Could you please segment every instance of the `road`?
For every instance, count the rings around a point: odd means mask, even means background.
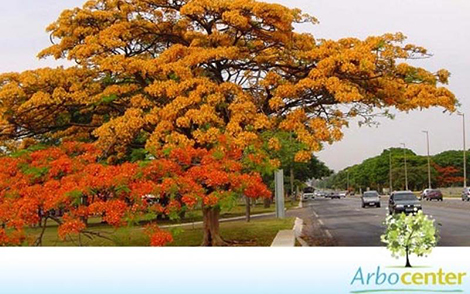
[[[318,223],[324,237],[331,239],[323,245],[350,246],[384,246],[380,241],[380,235],[384,232],[385,228],[383,224],[387,213],[388,197],[382,197],[381,202],[381,208],[361,208],[361,201],[359,197],[350,197],[342,199],[327,199],[321,198],[303,203],[303,210],[304,222],[311,223]],[[463,202],[459,199],[444,199],[443,202],[431,201],[422,201],[423,208],[423,212],[428,215],[433,217],[438,225],[438,229],[440,232],[440,239],[437,245],[444,246],[470,246],[470,202]],[[310,234],[318,234],[318,229],[311,228],[311,232],[306,231],[306,235]],[[305,218],[306,215],[310,215],[309,219]]]

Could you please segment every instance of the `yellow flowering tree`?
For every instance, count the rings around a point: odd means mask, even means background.
[[[405,37],[400,33],[369,37],[364,40],[347,38],[335,41],[315,38],[312,34],[296,32],[293,26],[298,23],[317,23],[315,18],[284,6],[250,0],[89,0],[80,8],[66,10],[47,29],[54,44],[39,53],[40,58],[70,59],[75,65],[68,68],[49,68],[0,75],[0,138],[7,146],[15,146],[19,139],[96,141],[111,163],[126,160],[133,149],[141,148],[157,157],[166,151],[183,146],[212,149],[221,134],[238,148],[253,150],[262,146],[261,133],[268,130],[292,132],[305,148],[294,155],[297,161],[309,160],[311,152],[321,150],[323,141],[330,143],[342,138],[341,130],[351,117],[362,117],[367,123],[379,109],[382,113],[391,107],[402,111],[439,106],[453,112],[457,100],[449,90],[439,85],[447,83],[449,74],[445,69],[434,73],[407,64],[405,60],[428,57],[426,48],[404,43]],[[269,143],[276,149],[276,141]]]

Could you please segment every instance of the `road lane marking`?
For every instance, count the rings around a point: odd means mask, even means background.
[[[325,229],[325,232],[328,237],[328,238],[333,239],[334,239],[332,235],[328,229]]]
[[[316,212],[312,210],[313,214],[318,220],[318,221],[322,227],[325,227],[324,222],[321,220]],[[333,239],[334,239],[332,235],[328,229],[324,228],[323,229],[328,238]]]

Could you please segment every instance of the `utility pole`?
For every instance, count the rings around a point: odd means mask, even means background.
[[[392,186],[392,150],[390,147],[389,154],[389,193],[391,193],[393,189]]]
[[[430,162],[430,158],[429,141],[429,132],[427,131],[421,131],[426,134],[427,144],[427,152],[428,170],[428,188],[431,189],[431,179]]]
[[[406,152],[406,147],[405,143],[399,143],[403,146],[404,150],[403,149],[404,153],[404,160],[405,176],[405,190],[408,190],[408,184],[407,169]]]
[[[347,191],[349,192],[350,187],[349,178],[349,170],[347,170]]]
[[[456,113],[461,116],[462,116],[463,135],[463,175],[464,179],[463,184],[465,189],[467,187],[466,172],[466,143],[465,124],[465,114],[460,112]]]
[[[274,175],[275,179],[275,191],[276,211],[276,217],[279,218],[285,218],[284,201],[284,174],[282,169],[275,171]]]

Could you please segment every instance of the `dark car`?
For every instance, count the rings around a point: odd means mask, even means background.
[[[423,209],[420,203],[415,194],[410,191],[398,191],[392,193],[389,200],[389,213],[391,214],[400,213],[404,213],[408,214],[410,213],[414,214]]]
[[[469,201],[470,199],[470,188],[467,187],[463,189],[462,194],[462,201]]]
[[[362,196],[361,195],[362,208],[374,206],[375,207],[381,207],[380,201],[380,197],[378,192],[376,191],[366,191],[368,192],[364,192]]]
[[[428,201],[435,200],[439,201],[443,201],[443,195],[441,191],[436,189],[432,189],[425,194],[427,195],[423,195],[423,199],[427,200]]]

